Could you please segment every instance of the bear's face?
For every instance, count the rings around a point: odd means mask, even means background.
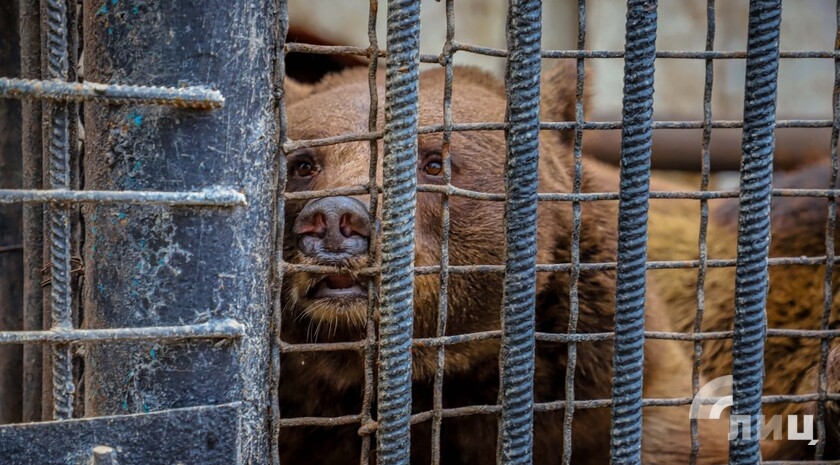
[[[348,271],[338,276],[294,271],[284,280],[285,306],[301,328],[308,328],[305,338],[322,340],[334,336],[358,338],[362,336],[367,309],[367,278],[353,275],[355,270],[374,264],[368,253],[369,241],[376,236],[376,225],[370,224],[368,195],[354,195],[287,202],[284,260],[313,265],[335,265]],[[369,132],[370,109],[367,70],[354,70],[331,76],[315,86],[287,85],[287,131],[290,140],[308,140]],[[501,265],[504,260],[504,201],[475,200],[453,194],[449,200],[449,265]],[[371,143],[364,141],[297,150],[287,155],[287,192],[359,187],[369,184]],[[451,185],[470,191],[499,194],[504,192],[505,143],[503,131],[453,131],[450,145]],[[459,333],[498,329],[502,284],[501,273],[450,273],[448,327]],[[505,90],[497,80],[472,68],[455,68],[451,112],[453,124],[505,121]],[[440,265],[444,214],[441,193],[418,192],[415,222],[415,266]],[[436,330],[440,290],[439,274],[418,274],[415,281],[415,337],[433,336]],[[419,99],[419,127],[443,125],[444,75],[442,69],[421,73]],[[444,185],[442,132],[421,134],[418,138],[417,184]],[[541,186],[553,191],[566,182],[557,162],[541,161]],[[379,99],[376,131],[384,129],[384,78],[380,73],[377,91]],[[376,183],[382,185],[383,142],[376,142]],[[541,152],[563,151],[557,138],[543,138]],[[381,217],[381,196],[376,213]]]

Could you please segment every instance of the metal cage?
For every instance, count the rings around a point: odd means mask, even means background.
[[[18,219],[0,225],[0,237],[22,237],[22,244],[0,243],[0,259],[18,254],[23,276],[4,270],[3,279],[23,283],[19,301],[0,302],[0,312],[17,315],[20,327],[0,327],[0,347],[20,347],[20,424],[0,425],[0,463],[241,464],[280,463],[277,438],[288,428],[358,425],[363,464],[375,457],[382,464],[410,463],[411,424],[432,422],[433,463],[439,463],[442,420],[461,415],[496,415],[499,419],[498,462],[506,464],[532,464],[534,411],[564,410],[563,463],[573,463],[572,420],[576,409],[612,408],[611,455],[613,464],[641,464],[642,406],[690,404],[692,399],[647,399],[642,394],[643,350],[645,339],[703,340],[733,338],[733,414],[751,418],[730,445],[730,464],[758,463],[765,339],[771,334],[821,339],[820,393],[793,401],[818,401],[821,420],[828,400],[840,400],[827,392],[826,363],[829,341],[840,334],[829,326],[834,251],[835,203],[827,201],[826,256],[768,260],[772,196],[837,198],[838,190],[772,190],[775,127],[831,127],[832,182],[838,178],[838,85],[833,95],[833,121],[776,121],[775,103],[779,58],[826,58],[840,64],[839,51],[779,52],[781,0],[750,0],[749,43],[746,52],[714,49],[715,0],[709,0],[705,52],[656,50],[657,0],[628,0],[625,51],[586,50],[586,0],[580,0],[577,50],[543,50],[540,0],[509,1],[506,51],[457,42],[454,30],[454,0],[445,0],[447,41],[440,55],[419,53],[420,1],[388,0],[387,47],[380,49],[375,30],[378,1],[370,0],[369,47],[326,47],[284,42],[289,25],[286,1],[192,0],[173,2],[85,1],[81,8],[65,0],[17,0],[21,63],[20,78],[0,77],[0,98],[22,99],[22,185],[0,189],[0,204],[22,205]],[[381,265],[362,272],[379,277],[378,300],[369,300],[367,338],[356,342],[292,344],[279,337],[284,320],[280,290],[287,274],[314,268],[283,261],[285,201],[334,195],[371,195],[371,219],[376,220],[381,192]],[[285,54],[298,53],[345,53],[369,58],[371,102],[377,102],[376,72],[385,59],[385,130],[376,129],[379,109],[372,105],[368,132],[318,140],[287,140],[283,84]],[[704,275],[709,267],[736,267],[736,329],[720,334],[648,332],[644,329],[646,273],[650,269],[695,268],[698,274],[698,318],[702,318]],[[284,417],[278,389],[286,353],[356,351],[365,359],[362,411],[342,417]],[[446,148],[454,131],[504,129],[506,141],[505,194],[462,191],[451,184],[450,168],[444,155],[444,187],[416,184],[417,134],[440,132]],[[371,141],[370,184],[337,192],[285,192],[286,154],[293,150],[351,141]],[[825,315],[821,331],[768,330],[764,314],[769,267],[778,264],[826,265]],[[505,265],[449,266],[449,199],[457,195],[505,203]],[[477,53],[506,58],[506,121],[473,125],[455,124],[451,119],[453,54]],[[447,409],[442,406],[443,368],[447,345],[486,339],[501,339],[499,403]],[[493,273],[505,276],[500,331],[454,336],[446,334],[448,281],[453,273]],[[647,261],[647,217],[650,198],[698,199],[701,221],[698,261]],[[654,128],[702,128],[702,188],[695,192],[658,192],[650,190],[651,140]],[[654,61],[671,57],[703,60],[706,74],[703,121],[653,121]],[[624,108],[621,122],[594,122],[583,119],[584,63],[597,59],[624,59]],[[620,128],[622,133],[620,192],[581,193],[582,133]],[[609,269],[617,271],[615,333],[577,333],[580,271]],[[604,200],[619,201],[619,252],[616,264],[580,262],[581,204]],[[540,62],[556,57],[577,60],[575,122],[540,123]],[[542,130],[573,130],[575,181],[572,193],[537,193],[538,134]],[[574,384],[577,343],[609,339],[615,343],[613,399],[575,400]],[[537,202],[570,202],[574,216],[570,264],[537,264]],[[569,272],[571,315],[567,334],[539,333],[535,329],[536,279],[540,272]],[[747,59],[744,121],[712,120],[712,67],[718,59]],[[709,191],[711,130],[723,127],[743,127],[743,155],[739,191]],[[415,198],[418,191],[443,195],[441,265],[414,267]],[[535,343],[539,341],[566,343],[569,358],[564,401],[537,404],[533,397]],[[705,239],[709,199],[739,197],[738,260],[708,260]],[[438,274],[441,288],[437,332],[434,338],[412,339],[414,277],[420,274]],[[440,64],[447,73],[443,122],[430,128],[418,125],[418,77],[421,63]],[[437,358],[432,411],[412,412],[411,349],[435,347]],[[376,186],[377,140],[384,141],[383,185]],[[698,448],[696,430],[686,448]],[[694,389],[700,388],[695,364]]]

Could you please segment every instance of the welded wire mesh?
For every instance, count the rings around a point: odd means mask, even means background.
[[[840,50],[768,51],[764,45],[777,41],[778,22],[767,18],[778,15],[781,2],[754,2],[753,26],[765,35],[745,51],[715,51],[715,0],[706,0],[706,42],[704,51],[655,50],[656,1],[630,1],[627,51],[586,50],[586,0],[579,0],[577,50],[539,50],[540,2],[511,2],[508,51],[459,42],[454,29],[454,0],[445,0],[446,38],[441,54],[421,54],[418,45],[419,1],[389,1],[387,48],[380,50],[376,35],[377,0],[369,2],[368,48],[284,43],[275,54],[280,145],[275,253],[270,417],[272,463],[280,463],[278,438],[285,428],[357,426],[361,444],[361,463],[368,463],[374,451],[380,463],[409,463],[411,448],[410,425],[431,422],[431,462],[441,463],[441,442],[446,419],[474,415],[498,416],[500,463],[532,463],[534,413],[563,410],[562,464],[575,463],[572,421],[579,410],[613,408],[613,462],[637,463],[641,460],[642,407],[690,405],[693,397],[659,399],[642,397],[642,351],[645,340],[693,341],[695,356],[691,387],[695,395],[701,386],[702,341],[735,340],[736,377],[735,411],[752,415],[751,440],[733,442],[732,463],[754,463],[757,458],[757,415],[763,404],[817,402],[817,437],[824,438],[825,401],[840,399],[828,391],[827,362],[830,340],[840,335],[830,324],[834,255],[838,162]],[[121,191],[79,191],[69,190],[66,103],[93,100],[204,109],[220,108],[224,102],[221,94],[203,87],[173,88],[66,83],[64,1],[49,1],[49,76],[63,82],[0,79],[0,97],[49,100],[49,154],[53,162],[51,189],[0,190],[0,203],[46,204],[51,214],[51,304],[54,328],[44,331],[0,332],[0,344],[45,343],[53,345],[55,418],[73,417],[70,342],[154,340],[163,341],[190,338],[241,340],[248,331],[234,319],[182,326],[100,329],[73,329],[70,308],[71,276],[68,211],[77,204],[133,204],[140,205],[248,207],[246,196],[226,186],[195,192]],[[295,272],[338,273],[339,267],[284,262],[283,256],[286,202],[368,194],[370,222],[374,225],[382,209],[381,251],[370,241],[371,265],[356,271],[358,276],[382,278],[381,287],[371,278],[364,339],[334,343],[290,343],[281,339],[280,326],[297,324],[283,319],[280,291],[284,279]],[[286,53],[349,54],[370,58],[368,80],[371,105],[366,132],[309,140],[286,140],[285,106],[282,80]],[[743,120],[714,120],[711,103],[715,60],[757,60],[770,67],[776,59],[834,59],[836,67],[833,120],[776,119],[768,90],[776,81],[775,74],[757,70],[764,81],[747,77],[763,99],[749,100],[762,119],[759,125],[749,112]],[[737,259],[709,259],[707,239],[710,200],[740,198],[742,212],[752,211],[758,220],[768,216],[771,197],[820,197],[828,200],[824,256],[770,257],[766,248],[752,249],[769,235],[769,224],[741,234],[744,250]],[[286,417],[277,387],[284,373],[284,355],[339,351],[360,353],[365,367],[360,411],[346,416]],[[824,314],[819,330],[767,328],[761,316],[767,267],[825,265]],[[508,59],[508,121],[464,124],[451,119],[454,55],[472,53]],[[450,199],[460,198],[507,203],[507,265],[450,265]],[[772,128],[832,128],[832,183],[822,189],[771,189]],[[286,153],[348,142],[368,142],[370,160],[368,184],[320,191],[285,192]],[[447,347],[485,340],[501,341],[501,394],[499,403],[446,408],[444,401]],[[510,136],[506,193],[479,192],[453,186],[449,150],[453,132],[504,130]],[[697,315],[691,333],[644,331],[644,273],[664,269],[696,269],[697,278]],[[818,393],[795,395],[761,395],[762,341],[775,337],[821,340]],[[700,191],[648,192],[650,133],[658,129],[702,129]],[[447,335],[451,277],[475,272],[505,276],[505,300],[501,330],[459,335]],[[689,199],[699,201],[698,260],[646,260],[646,200]],[[705,66],[702,121],[652,121],[653,60],[701,59]],[[713,129],[743,128],[745,133],[763,132],[755,169],[745,165],[742,176],[760,181],[754,212],[747,184],[739,190],[710,190],[710,144]],[[624,181],[619,192],[582,193],[583,133],[617,129],[625,130]],[[586,66],[591,60],[625,59],[627,80],[625,118],[621,121],[586,121],[583,111]],[[581,259],[581,205],[604,201],[622,201],[618,262],[587,263]],[[619,277],[616,332],[579,333],[577,326],[582,296],[577,288],[582,272],[616,271]],[[539,122],[539,86],[532,85],[540,70],[540,59],[576,59],[575,119],[567,122]],[[739,303],[753,302],[732,331],[703,332],[705,275],[714,268],[740,268]],[[537,131],[573,130],[573,191],[565,193],[536,193]],[[578,344],[614,340],[617,350],[614,399],[576,399],[575,391]],[[572,217],[570,263],[537,263],[535,255],[537,202],[571,202]],[[534,282],[539,273],[568,273],[570,314],[567,333],[539,332],[534,326]],[[413,266],[414,198],[417,192],[441,193],[441,264]],[[568,358],[563,400],[533,401],[534,345],[540,342],[567,344]],[[440,64],[445,70],[442,122],[417,127],[418,63]],[[440,289],[434,337],[415,338],[412,334],[413,279],[428,274],[438,275]],[[442,133],[443,185],[415,185],[417,134]],[[411,353],[414,348],[434,348],[435,360],[431,410],[412,411]],[[378,108],[377,70],[382,65],[376,58],[386,59],[385,108]],[[288,32],[289,20],[285,2],[277,4],[280,38]],[[694,419],[689,449],[694,463],[701,448]],[[385,164],[383,186],[376,185],[380,155]],[[824,458],[823,442],[815,450],[816,459]],[[744,153],[751,157],[754,145],[745,141]],[[382,130],[376,124],[383,111],[386,123]],[[747,278],[758,283],[751,288],[742,281]],[[757,222],[742,220],[745,229]]]
[[[577,75],[575,121],[538,123],[540,130],[574,130],[574,182],[570,193],[539,193],[533,197],[540,202],[572,202],[572,238],[570,263],[535,263],[526,267],[537,273],[570,273],[570,320],[567,334],[535,332],[532,340],[568,343],[568,361],[564,400],[533,403],[533,412],[564,410],[563,463],[574,463],[572,423],[576,410],[617,407],[615,420],[621,423],[630,418],[621,403],[611,399],[575,400],[574,382],[577,344],[626,338],[639,355],[644,340],[692,341],[695,355],[691,384],[695,395],[701,387],[700,366],[703,341],[738,339],[740,329],[728,331],[703,331],[705,280],[709,269],[737,267],[739,260],[709,258],[707,239],[710,200],[738,198],[742,190],[712,190],[710,145],[714,129],[750,128],[753,120],[715,120],[712,111],[712,86],[716,60],[745,60],[753,53],[764,56],[765,50],[731,51],[715,50],[715,0],[706,0],[705,51],[654,50],[654,29],[640,29],[635,21],[629,29],[645,44],[644,60],[638,68],[651,76],[634,77],[642,86],[628,88],[625,95],[647,109],[639,119],[646,128],[641,135],[625,121],[590,121],[583,118],[584,71],[589,60],[618,59],[633,60],[637,50],[628,43],[628,51],[586,50],[586,1],[579,1],[578,50],[541,50],[540,57],[576,59]],[[642,139],[642,157],[649,157],[650,131],[661,129],[702,129],[703,135],[699,149],[701,162],[699,191],[651,191],[642,195],[626,191],[630,202],[648,199],[693,199],[699,203],[698,260],[646,260],[644,255],[627,263],[620,254],[618,262],[587,263],[580,260],[580,205],[592,202],[623,200],[621,192],[581,193],[583,132],[623,129],[631,136]],[[449,408],[444,407],[446,347],[456,344],[505,338],[504,330],[446,336],[449,282],[452,276],[473,273],[506,274],[505,265],[453,265],[449,264],[450,199],[458,197],[495,202],[512,201],[511,194],[472,191],[452,185],[448,155],[450,135],[460,131],[516,130],[513,122],[458,123],[451,119],[451,95],[453,56],[459,53],[473,53],[515,60],[517,50],[496,49],[461,42],[455,33],[453,4],[443,5],[447,22],[445,44],[440,54],[419,54],[419,62],[443,66],[445,79],[443,122],[418,127],[418,134],[443,133],[444,185],[418,185],[417,192],[442,193],[442,226],[441,265],[415,266],[414,275],[438,275],[441,289],[435,337],[413,338],[411,348],[436,347],[436,372],[432,385],[432,409],[412,412],[410,424],[432,423],[432,463],[440,463],[441,432],[445,419],[469,415],[498,415],[501,419],[512,412],[500,403]],[[633,292],[644,290],[643,277],[646,270],[695,269],[697,278],[696,317],[691,333],[644,331],[639,313],[644,301],[633,305],[638,312],[626,320],[634,332],[618,328],[618,334],[612,332],[577,334],[576,329],[580,298],[577,285],[581,272],[617,270],[622,280],[628,276],[622,267],[632,263],[636,274],[643,282],[629,285]],[[654,121],[652,117],[652,60],[675,59],[703,60],[705,67],[702,121]],[[840,334],[829,325],[831,266],[827,267],[825,320],[819,330],[767,328],[760,321],[747,324],[770,338],[785,337],[822,340],[824,354],[819,393],[799,395],[762,395],[747,402],[755,409],[763,404],[799,403],[838,398],[826,391],[825,364],[830,339]],[[651,406],[678,406],[691,404],[693,397],[654,399],[642,398],[641,378],[634,378],[626,389],[633,402],[634,419],[615,432],[616,447],[628,450],[627,464],[640,461],[641,408]],[[366,398],[363,410],[357,414],[326,418],[314,417],[283,418],[280,427],[358,425],[365,444],[361,461],[366,462],[370,455],[368,435],[379,429],[384,418],[370,416],[370,393],[377,388],[368,369],[364,390]],[[367,132],[340,135],[318,139],[283,141],[284,152],[369,140],[371,156],[377,156],[375,141],[390,135],[371,122]],[[374,30],[370,28],[370,47],[325,46],[297,43],[286,43],[285,53],[344,54],[387,59],[388,53],[376,47]],[[363,350],[370,357],[376,335],[370,332],[366,340],[335,343],[279,343],[282,354]],[[372,174],[368,185],[285,193],[285,199],[298,201],[333,196],[372,195],[384,192]],[[770,267],[795,265],[814,266],[833,262],[833,252],[824,255],[769,258],[759,251],[750,256]],[[831,184],[822,189],[772,189],[767,192],[774,197],[819,197],[833,200],[840,192]],[[771,122],[775,128],[835,128],[835,120],[785,119]],[[837,51],[831,50],[779,51],[780,59],[838,59]],[[284,273],[340,273],[337,267],[283,262]],[[702,445],[698,438],[696,420],[685,419],[692,424],[691,442],[685,444],[694,464]],[[655,2],[629,2],[639,10],[646,23],[655,24]],[[651,171],[647,161],[628,174],[627,181],[638,186]],[[627,368],[627,374],[641,375],[641,359],[636,363],[617,362],[616,367]],[[378,276],[383,269],[375,264],[355,271],[360,276]],[[644,228],[629,240],[644,251]],[[644,215],[637,211],[627,215],[627,221],[646,223]],[[524,409],[516,419],[529,423],[529,409]],[[370,84],[372,102],[376,101],[372,64]],[[515,436],[530,445],[528,429]],[[757,444],[733,445],[733,452]],[[622,452],[615,449],[613,459],[622,462]],[[375,7],[371,7],[370,24],[375,24]],[[827,247],[833,251],[833,238],[827,235]],[[515,225],[519,230],[530,222],[524,221]],[[503,458],[502,463],[513,463],[517,459]],[[519,366],[528,366],[527,355]],[[775,27],[764,21],[761,27]],[[762,111],[773,113],[765,104]]]

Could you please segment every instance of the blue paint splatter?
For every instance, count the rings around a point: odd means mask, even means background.
[[[104,295],[105,293],[105,288],[104,284],[98,284],[97,288],[100,293],[100,294]]]
[[[111,35],[113,33],[113,29],[114,28],[110,27],[107,29],[108,35]]]
[[[134,117],[134,123],[137,127],[138,126],[142,125],[143,120],[143,116],[141,115],[137,115],[135,116]]]
[[[157,360],[157,356],[156,351],[155,349],[151,349],[150,352],[150,354],[153,360]]]
[[[125,219],[128,216],[124,213],[120,212],[119,214],[118,212],[118,219],[121,220]]]
[[[107,1],[106,4],[105,2],[99,10],[98,9],[97,15],[107,14],[108,10],[107,5]]]
[[[132,9],[132,13],[136,15],[137,14],[139,14],[139,8],[136,4]]]
[[[132,169],[134,170],[132,171],[138,171],[141,169],[142,163],[140,160],[136,160],[134,164]]]
[[[111,1],[112,5],[116,6],[118,4],[118,0],[113,0]]]
[[[128,408],[128,404],[126,400],[125,399],[122,403],[122,408],[123,410],[127,410]]]

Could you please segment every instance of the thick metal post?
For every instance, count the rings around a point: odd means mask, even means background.
[[[611,435],[611,456],[613,464],[632,465],[641,463],[643,374],[644,356],[644,314],[646,281],[647,231],[651,149],[657,4],[657,0],[629,0],[627,8],[621,160],[615,327],[613,403],[613,421]]]
[[[273,1],[233,0],[186,0],[175,2],[86,2],[84,14],[86,79],[94,82],[175,87],[198,84],[220,91],[225,99],[223,109],[208,111],[160,106],[85,103],[85,189],[116,190],[196,191],[205,188],[231,188],[244,193],[248,205],[230,208],[95,204],[82,207],[85,229],[84,307],[86,328],[180,325],[233,317],[244,325],[245,335],[235,342],[221,343],[200,340],[174,343],[113,342],[87,345],[85,362],[86,416],[150,412],[164,409],[240,401],[238,431],[219,431],[215,434],[238,435],[240,463],[265,464],[271,459],[268,427],[270,338],[270,281],[272,259],[275,159],[277,144],[273,88],[276,6]]]
[[[383,465],[408,464],[410,457],[410,435],[412,356],[410,350],[413,331],[414,259],[414,227],[415,223],[419,69],[420,2],[409,0],[389,0],[387,18],[387,46],[384,155],[383,162],[383,212],[382,219],[380,311],[380,344],[378,382],[378,461]]]
[[[541,45],[541,0],[512,0],[509,5],[507,21],[507,33],[508,55],[505,80],[507,98],[506,119],[510,127],[506,130],[505,211],[505,268],[502,319],[502,341],[500,359],[500,389],[501,404],[499,462],[505,464],[528,464],[532,463],[533,429],[533,384],[534,378],[537,211],[539,141]]]
[[[767,261],[770,243],[770,219],[776,100],[779,54],[779,39],[781,16],[781,0],[752,0],[750,4],[749,27],[747,50],[744,119],[740,189],[740,202],[736,272],[736,293],[733,350],[733,398],[732,421],[738,421],[738,436],[730,441],[730,465],[756,464],[760,462],[761,401],[764,372],[764,345],[766,333],[766,300],[769,282]]]

